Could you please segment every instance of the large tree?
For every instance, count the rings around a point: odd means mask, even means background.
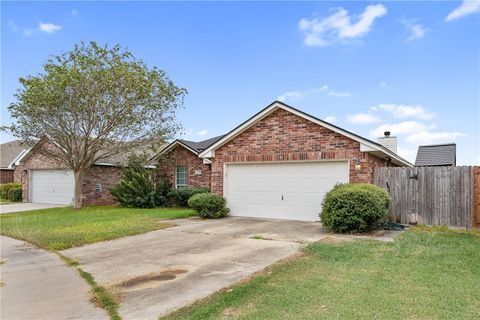
[[[15,123],[5,129],[9,130],[16,136],[27,142],[33,142],[46,136],[51,143],[38,143],[35,150],[61,163],[73,170],[75,179],[74,208],[81,209],[81,190],[86,171],[95,163],[119,154],[128,153],[151,142],[161,143],[170,138],[180,129],[175,117],[176,110],[182,106],[186,90],[175,85],[162,70],[148,67],[143,61],[136,58],[128,50],[117,45],[113,47],[103,46],[92,42],[76,45],[73,50],[51,58],[44,64],[42,73],[20,79],[21,86],[15,95],[16,99],[8,108]]]

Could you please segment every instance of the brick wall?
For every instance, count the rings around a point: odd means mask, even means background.
[[[166,178],[173,188],[175,187],[175,169],[177,165],[186,165],[188,172],[187,183],[189,187],[203,187],[210,188],[211,174],[211,170],[210,165],[203,163],[203,159],[199,158],[197,155],[181,146],[177,146],[164,158],[170,159],[170,162],[161,166],[160,174],[165,178]],[[201,175],[196,175],[195,171],[200,169]]]
[[[10,183],[14,182],[14,170],[8,169],[0,169],[0,183]]]
[[[108,190],[112,186],[120,181],[119,172],[120,169],[116,167],[102,166],[94,166],[87,171],[82,189],[82,197],[83,205],[108,205],[116,203]],[[33,151],[23,162],[21,166],[16,167],[14,175],[15,177],[15,182],[21,182],[23,185],[23,202],[29,202],[28,195],[29,183],[28,170],[39,169],[68,169],[65,165],[37,152]],[[101,184],[101,192],[95,192],[97,183]]]
[[[362,182],[371,183],[373,179],[373,168],[377,166],[386,166],[388,162],[370,154],[360,152],[360,143],[349,138],[282,109],[277,110],[215,151],[215,156],[212,161],[211,182],[212,191],[218,194],[223,195],[223,171],[224,163],[231,162],[260,161],[278,161],[336,159],[348,159],[350,163],[350,182]],[[361,160],[361,170],[355,171],[355,163],[357,159]]]
[[[118,167],[106,166],[95,166],[89,169],[85,177],[82,189],[82,201],[83,205],[111,205],[117,203],[110,193],[109,188],[120,182],[120,170]],[[96,188],[98,183],[101,188],[100,192]]]

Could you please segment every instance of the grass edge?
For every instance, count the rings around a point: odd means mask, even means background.
[[[92,295],[92,302],[107,312],[111,320],[120,320],[122,319],[118,313],[119,305],[118,301],[110,291],[106,288],[102,286],[98,285],[93,276],[89,273],[83,270],[79,266],[79,262],[73,259],[63,255],[57,252],[55,252],[65,263],[68,267],[75,267],[80,276],[90,285],[91,289],[90,291]]]

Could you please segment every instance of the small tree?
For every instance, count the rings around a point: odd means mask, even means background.
[[[141,60],[134,58],[131,52],[117,45],[111,48],[91,43],[76,45],[73,50],[51,58],[45,63],[43,73],[19,79],[22,87],[17,90],[16,99],[8,108],[16,123],[4,128],[23,140],[31,143],[42,137],[47,137],[54,143],[37,145],[37,151],[62,163],[73,170],[75,178],[74,209],[81,209],[81,190],[86,171],[96,162],[122,153],[129,152],[148,143],[162,143],[173,136],[180,128],[175,118],[175,110],[182,105],[186,90],[178,87],[166,76],[165,72],[156,68],[150,68]]]

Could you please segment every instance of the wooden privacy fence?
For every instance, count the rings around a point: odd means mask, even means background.
[[[374,184],[387,190],[392,198],[389,214],[392,221],[403,223],[416,223],[430,225],[439,225],[464,228],[468,229],[480,227],[480,167],[461,166],[459,167],[429,167],[399,168],[383,167],[375,168],[374,175]]]

